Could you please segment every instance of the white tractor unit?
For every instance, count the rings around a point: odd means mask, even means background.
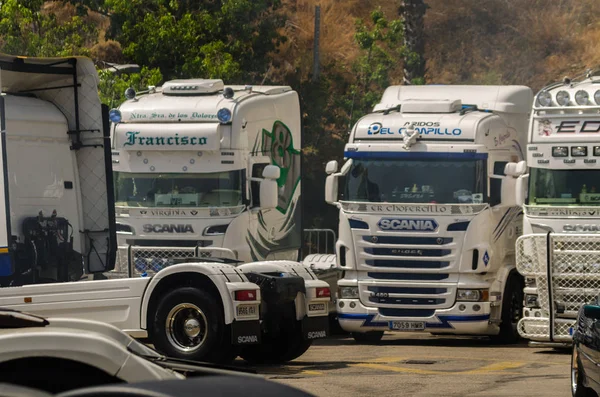
[[[524,204],[523,235],[517,242],[517,269],[525,278],[525,300],[524,317],[519,323],[519,333],[534,344],[570,344],[579,309],[584,304],[591,302],[600,292],[600,169],[598,163],[600,159],[600,102],[599,77],[588,72],[586,76],[549,85],[538,92],[533,105],[527,148],[527,173],[521,176],[517,188],[517,202]]]
[[[526,141],[527,124],[533,96],[529,88],[521,86],[390,86],[372,112],[360,119],[353,127],[344,154],[346,161],[339,171],[337,161],[327,163],[326,201],[339,207],[339,231],[336,246],[337,261],[344,274],[338,283],[337,312],[341,328],[352,333],[357,342],[376,342],[388,331],[422,331],[438,334],[487,335],[501,342],[514,342],[518,337],[516,326],[522,312],[523,280],[515,268],[515,243],[522,226],[522,209],[517,205],[515,189],[517,178],[525,169],[523,149]]]
[[[330,293],[329,285],[318,278],[310,268],[298,262],[301,243],[300,201],[301,161],[301,120],[298,94],[287,86],[225,86],[222,80],[191,79],[168,81],[143,93],[127,89],[128,100],[110,112],[118,250],[117,268],[109,276],[140,277],[157,273],[179,261],[208,261],[234,264],[234,269],[262,288],[261,323],[263,333],[261,345],[241,349],[240,355],[251,362],[284,361],[301,355],[313,340],[327,336]],[[260,314],[249,310],[246,315],[252,316]]]
[[[238,262],[226,259],[206,261],[195,258],[180,259],[171,265],[150,274],[113,279],[102,276],[114,269],[117,245],[110,139],[109,109],[101,104],[98,94],[98,76],[93,62],[86,58],[29,58],[0,55],[0,120],[1,124],[0,157],[4,173],[0,181],[0,266],[0,307],[23,311],[43,316],[96,320],[112,324],[134,337],[147,339],[164,354],[180,358],[209,361],[228,361],[240,353],[239,348],[248,345],[248,360],[284,361],[297,357],[310,345],[311,337],[325,333],[329,289],[324,281],[310,280],[313,274],[291,261],[249,265],[250,270],[237,267]],[[272,202],[275,192],[272,179],[265,183],[273,188],[270,195],[263,192],[265,202]],[[281,277],[282,268],[300,274],[295,277]],[[251,273],[258,266],[263,273]]]

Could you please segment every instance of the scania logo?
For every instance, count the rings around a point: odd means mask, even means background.
[[[435,220],[431,219],[408,219],[388,218],[384,218],[379,221],[378,225],[380,229],[385,231],[389,230],[398,231],[414,231],[433,232],[438,229],[438,224]]]
[[[437,241],[438,246],[439,245],[443,244],[444,240],[441,238],[437,238],[436,243]]]
[[[563,226],[563,231],[570,232],[600,232],[600,225],[588,224],[567,224]]]
[[[146,224],[142,226],[145,233],[194,233],[192,225],[188,224]]]

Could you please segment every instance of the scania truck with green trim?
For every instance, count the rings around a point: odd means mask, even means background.
[[[300,215],[301,121],[298,94],[287,86],[226,86],[222,80],[192,79],[167,81],[161,87],[149,87],[147,91],[137,93],[131,88],[126,91],[127,101],[110,111],[112,153],[118,244],[116,268],[108,277],[135,277],[151,275],[185,258],[231,262],[261,288],[262,301],[260,306],[262,343],[244,347],[240,355],[250,361],[283,361],[297,357],[305,351],[313,340],[327,336],[330,291],[326,282],[319,280],[309,267],[298,262],[301,243]],[[277,279],[295,277],[304,281],[284,294],[269,277]]]

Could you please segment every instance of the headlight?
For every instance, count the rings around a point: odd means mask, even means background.
[[[580,105],[588,105],[589,95],[586,90],[580,90],[576,92],[575,97],[576,103]]]
[[[556,100],[559,105],[564,106],[568,106],[570,101],[570,96],[568,92],[566,91],[559,91],[556,96]]]
[[[548,107],[552,105],[552,100],[551,95],[548,91],[543,91],[538,94],[538,102],[541,106],[546,107]]]
[[[459,289],[457,292],[457,301],[473,301],[471,302],[487,301],[489,297],[489,293],[488,290],[472,289]]]
[[[593,151],[593,155],[596,156],[600,156],[600,146],[594,146]]]
[[[539,306],[538,300],[538,296],[533,294],[526,294],[525,297],[525,306],[529,308],[538,308]]]
[[[583,157],[587,156],[587,146],[573,146],[575,147],[571,147],[571,156],[576,157]]]
[[[525,286],[529,288],[533,288],[536,287],[536,279],[534,278],[526,277],[524,283],[525,281]]]
[[[567,147],[560,146],[556,147],[552,147],[552,156],[555,157],[568,157],[569,153],[569,148]]]
[[[345,299],[357,299],[359,296],[359,292],[358,287],[339,287],[339,292],[340,298]]]

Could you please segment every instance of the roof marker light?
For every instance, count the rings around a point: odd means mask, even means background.
[[[111,109],[109,112],[109,117],[110,121],[114,123],[118,123],[121,122],[122,116],[121,117],[121,112],[117,109]]]
[[[232,117],[231,112],[229,109],[225,108],[221,108],[217,113],[217,117],[220,122],[224,124],[230,122]]]
[[[134,99],[136,96],[136,92],[132,87],[128,87],[130,88],[127,88],[124,94],[125,98],[129,100]]]
[[[597,105],[600,105],[600,90],[597,90],[594,95],[594,100]]]

